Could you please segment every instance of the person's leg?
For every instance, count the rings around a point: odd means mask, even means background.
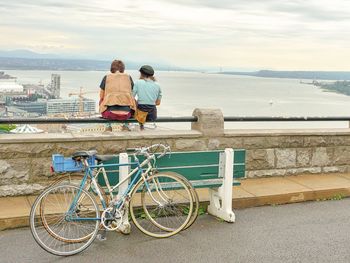
[[[110,119],[110,111],[106,111],[108,110],[105,111],[101,113],[103,114],[101,114],[104,119]],[[110,132],[112,131],[112,127],[110,122],[106,122],[105,125],[105,131],[109,131]]]
[[[112,126],[110,122],[107,122],[105,125],[105,131],[113,132],[111,131],[113,131]]]

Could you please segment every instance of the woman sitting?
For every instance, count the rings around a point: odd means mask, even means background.
[[[133,82],[131,78],[128,74],[124,73],[125,67],[124,63],[119,60],[114,60],[111,65],[110,71],[111,73],[106,75],[103,79],[100,85],[100,92],[99,111],[103,118],[111,120],[125,120],[129,119],[136,108],[136,104],[134,99],[132,95],[132,90]],[[110,125],[106,129],[106,131],[112,131],[112,127]],[[123,128],[127,130],[127,126],[124,125]]]
[[[133,89],[133,93],[134,97],[137,97],[137,110],[147,114],[146,121],[155,121],[157,118],[157,105],[160,105],[162,95],[160,85],[156,81],[154,77],[154,71],[152,67],[148,65],[145,65],[140,68],[140,79],[135,82]],[[144,128],[144,121],[139,121],[141,130],[145,129]]]

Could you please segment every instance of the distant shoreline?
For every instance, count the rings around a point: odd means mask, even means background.
[[[350,71],[283,71],[263,70],[252,72],[217,72],[218,74],[231,75],[238,75],[258,77],[267,78],[280,78],[297,79],[301,80],[305,79],[314,80],[350,80]]]

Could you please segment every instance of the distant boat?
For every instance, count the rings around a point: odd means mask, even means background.
[[[271,106],[274,104],[273,100],[270,100],[269,103],[270,107]]]

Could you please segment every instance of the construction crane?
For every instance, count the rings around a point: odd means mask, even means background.
[[[83,95],[90,93],[97,93],[93,91],[89,92],[83,92],[83,87],[80,87],[80,89],[79,93],[69,93],[69,97],[74,96],[72,95],[77,95],[79,98],[79,112],[81,115],[84,111],[84,99]]]

